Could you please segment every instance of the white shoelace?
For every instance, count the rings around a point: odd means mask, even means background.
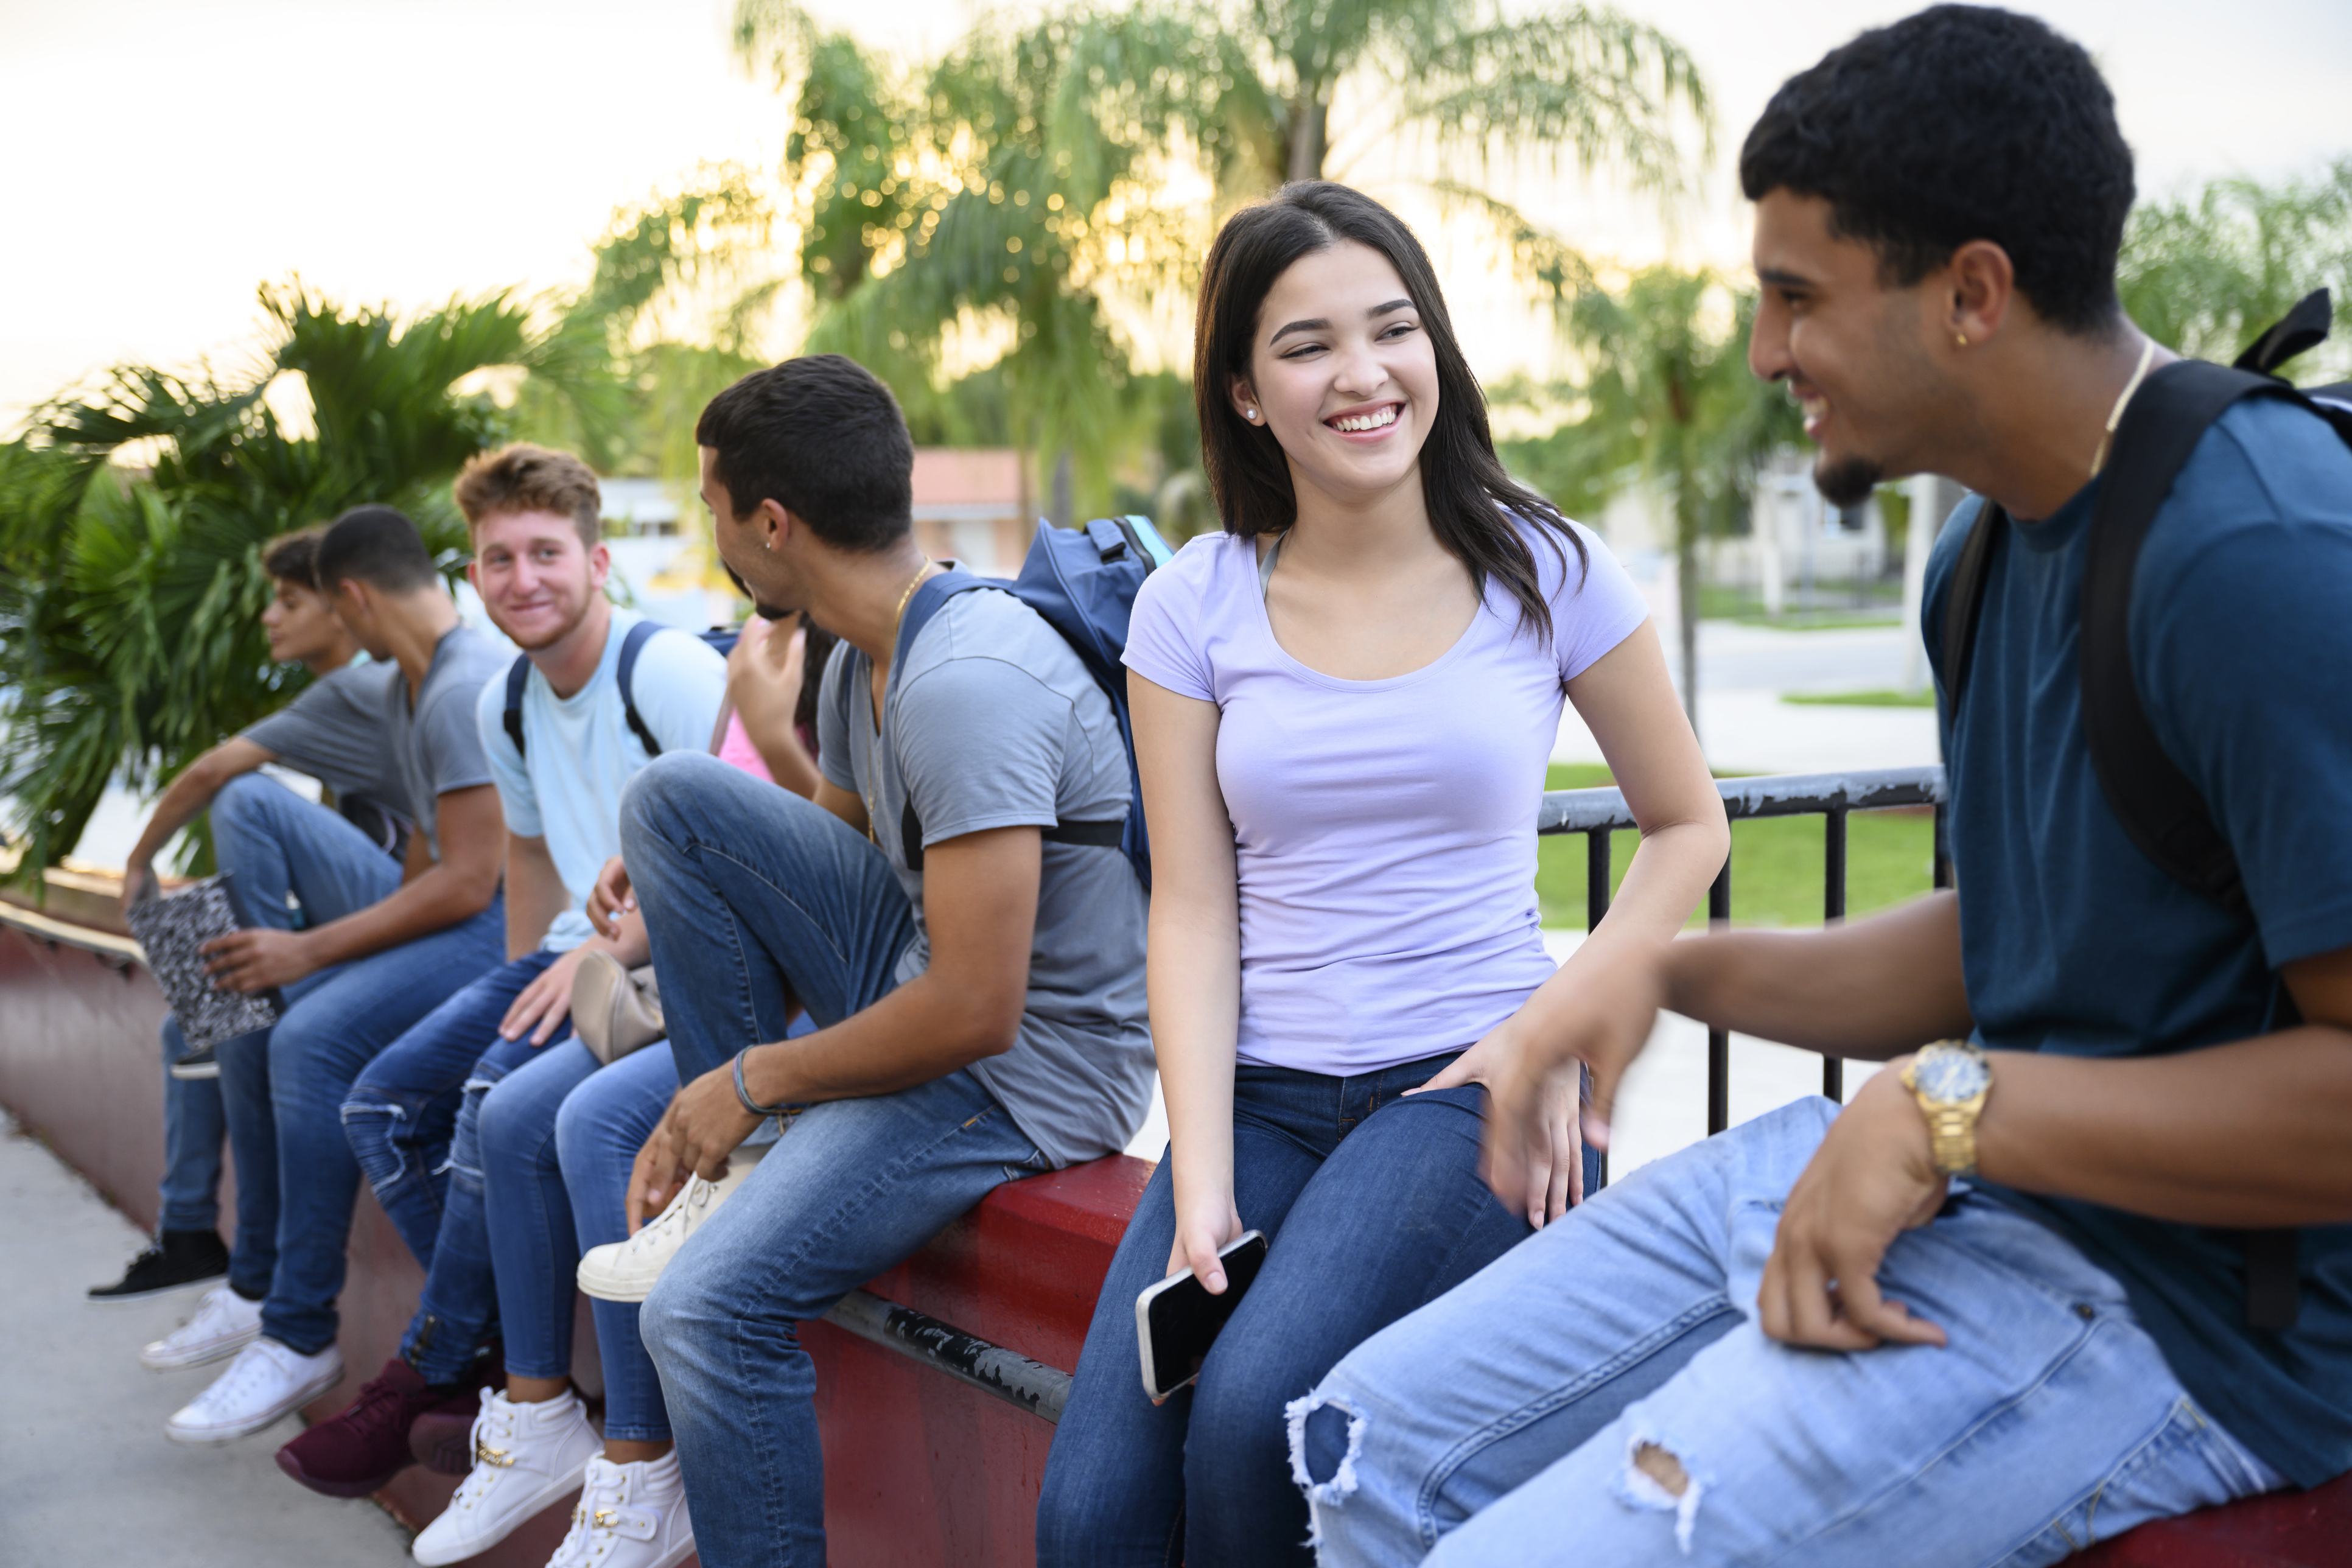
[[[716,1190],[715,1184],[690,1174],[688,1184],[655,1220],[642,1227],[625,1245],[626,1251],[632,1256],[649,1250],[685,1228],[689,1212],[705,1206]]]
[[[646,1510],[628,1506],[629,1476],[624,1468],[600,1460],[590,1463],[585,1484],[573,1510],[570,1527],[547,1568],[588,1568],[609,1552],[615,1539],[614,1525],[626,1521],[641,1529],[655,1521]]]
[[[252,1392],[265,1377],[274,1374],[282,1382],[290,1383],[294,1370],[279,1358],[293,1355],[266,1340],[257,1340],[243,1349],[226,1371],[199,1397],[198,1404],[209,1412]]]
[[[484,1405],[470,1430],[474,1463],[449,1506],[469,1508],[479,1502],[494,1484],[507,1473],[517,1433],[514,1407],[486,1394]]]
[[[212,1336],[226,1334],[238,1327],[232,1316],[231,1302],[236,1300],[231,1289],[225,1285],[214,1289],[205,1296],[191,1319],[167,1337],[167,1342],[176,1345],[196,1342]]]

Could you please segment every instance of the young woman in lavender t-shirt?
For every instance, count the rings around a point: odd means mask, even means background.
[[[1289,1472],[1285,1411],[1354,1344],[1459,1282],[1580,1198],[1588,1180],[1573,1078],[1541,1087],[1531,1178],[1499,1202],[1478,1174],[1486,1085],[1510,1078],[1524,1037],[1557,1035],[1626,942],[1662,941],[1682,925],[1723,861],[1728,830],[1638,595],[1600,541],[1507,477],[1424,252],[1394,216],[1355,191],[1298,184],[1230,219],[1208,258],[1197,319],[1195,383],[1208,472],[1226,531],[1191,542],[1144,585],[1125,656],[1155,871],[1148,958],[1151,1020],[1173,1135],[1108,1278],[1048,1464],[1038,1523],[1041,1564],[1307,1562],[1307,1512]],[[1564,967],[1546,956],[1534,889],[1536,815],[1566,695],[1597,737],[1644,831],[1608,918]],[[1191,1389],[1154,1407],[1140,1385],[1133,1304],[1139,1289],[1185,1267],[1221,1291],[1220,1246],[1253,1226],[1273,1238],[1269,1257]]]

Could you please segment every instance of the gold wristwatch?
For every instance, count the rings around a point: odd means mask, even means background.
[[[1976,1129],[1990,1087],[1990,1067],[1983,1048],[1969,1041],[1948,1040],[1924,1047],[1903,1071],[1900,1080],[1911,1090],[1929,1129],[1934,1165],[1946,1175],[1973,1175],[1978,1163]]]

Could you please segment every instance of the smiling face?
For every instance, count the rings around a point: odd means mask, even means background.
[[[324,595],[313,588],[286,578],[274,579],[274,595],[260,616],[273,661],[307,663],[349,652],[349,635]]]
[[[1260,307],[1246,377],[1234,377],[1230,394],[1244,419],[1270,428],[1287,458],[1294,479],[1340,500],[1365,501],[1417,478],[1420,455],[1438,410],[1436,355],[1421,315],[1395,268],[1377,249],[1345,240],[1302,257],[1278,277]]]
[[[484,518],[472,528],[476,556],[467,572],[494,624],[519,647],[531,652],[550,647],[578,628],[601,594],[609,571],[609,550],[600,542],[592,551],[585,546],[572,517],[543,511],[498,513]]]
[[[1782,190],[1769,191],[1757,204],[1753,258],[1762,292],[1749,344],[1749,366],[1759,378],[1784,381],[1804,412],[1806,433],[1819,447],[1814,479],[1824,497],[1837,505],[1858,504],[1883,478],[1931,469],[1935,451],[1958,435],[1965,417],[1929,347],[1944,326],[1945,268],[1906,287],[1885,284],[1877,251],[1863,241],[1831,234],[1828,202]]]

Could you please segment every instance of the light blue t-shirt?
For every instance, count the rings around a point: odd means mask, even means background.
[[[594,934],[584,910],[584,899],[605,861],[619,853],[618,814],[622,789],[651,758],[626,722],[618,686],[618,662],[625,634],[645,616],[615,606],[601,658],[592,679],[569,699],[557,700],[544,674],[534,667],[527,679],[522,701],[525,752],[520,756],[504,726],[505,675],[484,682],[476,710],[477,728],[501,799],[508,831],[519,837],[543,838],[572,903],[556,917],[541,944],[543,951],[565,952]],[[726,660],[690,632],[665,629],[644,642],[633,672],[632,690],[637,712],[664,751],[708,751],[726,688]]]

